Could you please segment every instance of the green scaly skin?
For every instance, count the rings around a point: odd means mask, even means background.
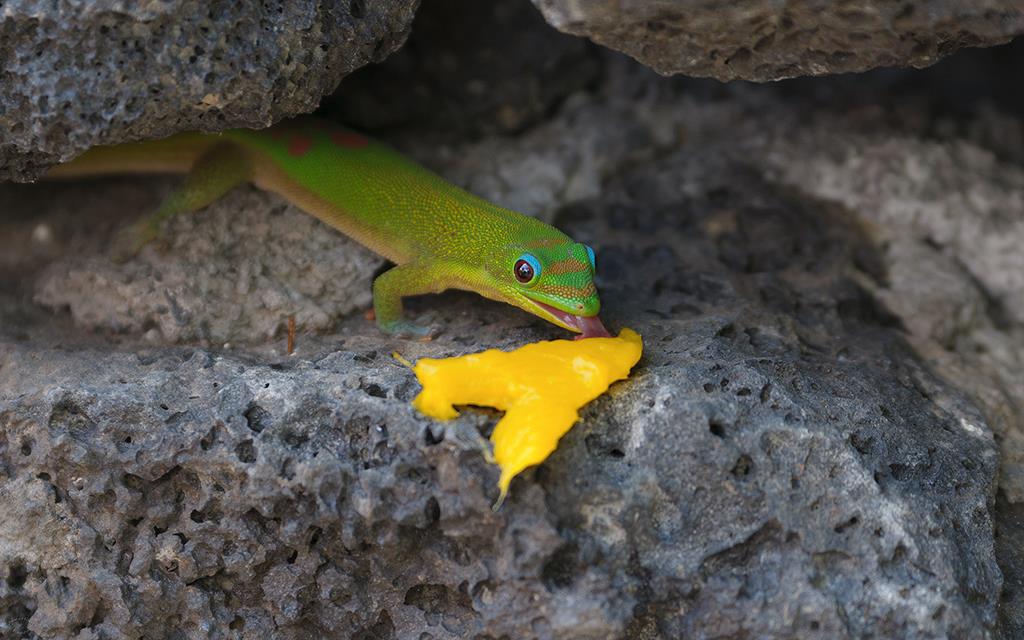
[[[451,288],[468,290],[518,307],[583,336],[608,335],[596,317],[601,306],[594,282],[594,265],[586,247],[545,223],[483,200],[451,184],[388,147],[326,121],[306,118],[279,124],[264,131],[234,130],[218,134],[182,134],[158,141],[92,149],[70,163],[54,168],[49,174],[57,177],[121,173],[187,172],[184,185],[167,199],[157,212],[128,229],[123,239],[132,253],[155,237],[160,223],[169,216],[200,209],[246,180],[280,195],[396,264],[373,282],[375,316],[379,327],[387,333],[422,336],[428,332],[402,318],[402,296],[439,292]],[[516,278],[516,262],[531,257],[541,273],[525,284]]]

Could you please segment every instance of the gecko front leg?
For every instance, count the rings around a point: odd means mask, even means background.
[[[450,272],[439,263],[431,265],[423,262],[412,262],[396,266],[377,277],[373,284],[373,298],[375,319],[380,329],[386,333],[402,337],[428,338],[433,335],[432,329],[404,319],[402,298],[406,296],[441,292],[453,286],[454,282],[447,274]]]

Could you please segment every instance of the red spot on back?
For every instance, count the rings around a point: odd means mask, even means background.
[[[331,134],[331,139],[333,143],[339,146],[349,148],[361,148],[369,145],[369,140],[365,137],[357,133],[346,131],[337,131]]]
[[[312,138],[300,135],[293,135],[288,142],[288,153],[293,156],[300,157],[309,151],[313,144]]]

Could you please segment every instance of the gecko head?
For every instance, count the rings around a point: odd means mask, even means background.
[[[600,310],[600,302],[594,281],[596,263],[594,252],[590,247],[567,239],[511,245],[489,268],[499,285],[502,299],[561,327],[581,334],[579,338],[594,337],[606,337],[610,335],[597,316]]]

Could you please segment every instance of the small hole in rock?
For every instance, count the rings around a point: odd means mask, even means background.
[[[252,440],[248,439],[238,444],[235,449],[236,455],[241,462],[246,463],[251,463],[256,461],[256,451]]]
[[[371,383],[364,386],[364,391],[368,394],[373,397],[382,398],[386,398],[387,394],[385,390],[379,385],[375,383]]]
[[[906,558],[907,552],[907,547],[901,543],[896,546],[894,550],[890,561],[893,563],[897,563],[901,562]]]
[[[541,572],[542,582],[551,590],[570,586],[575,579],[578,572],[578,547],[572,543],[566,543],[555,550],[545,563]]]
[[[307,442],[310,438],[304,433],[289,429],[285,429],[282,434],[282,439],[286,446],[290,448],[298,448]]]
[[[10,564],[10,567],[7,578],[7,584],[10,589],[20,589],[25,583],[27,579],[27,571],[25,565],[18,562]]]
[[[742,454],[737,460],[730,473],[735,477],[740,478],[746,478],[751,472],[753,465],[752,458],[746,454]]]
[[[439,521],[441,516],[440,506],[438,501],[435,497],[431,496],[427,501],[424,507],[424,514],[427,522],[432,525]]]
[[[243,414],[246,420],[247,425],[252,432],[260,433],[270,424],[271,418],[270,413],[258,404],[251,403]]]
[[[321,527],[317,526],[313,528],[312,534],[310,538],[309,547],[311,549],[315,548],[318,543],[322,538],[323,530]]]
[[[439,444],[444,441],[445,434],[444,432],[444,428],[430,424],[424,428],[424,437],[426,445],[431,446]]]
[[[849,528],[855,526],[859,523],[859,516],[853,516],[848,520],[835,526],[833,530],[837,533],[842,533]]]

